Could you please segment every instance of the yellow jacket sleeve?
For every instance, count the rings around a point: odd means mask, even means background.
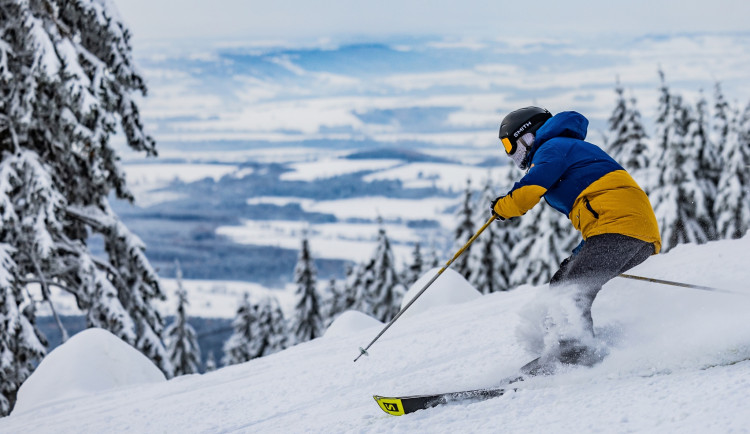
[[[507,195],[498,200],[494,207],[495,212],[500,216],[506,219],[523,215],[540,201],[541,197],[546,193],[547,189],[538,185],[526,185],[512,191]]]

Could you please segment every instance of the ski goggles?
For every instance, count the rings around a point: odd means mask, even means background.
[[[500,138],[502,143],[505,150],[508,155],[513,155],[516,151],[518,147],[517,142],[528,149],[532,146],[534,139],[533,134],[527,133],[520,137],[514,142],[511,142],[508,136]]]
[[[509,156],[520,169],[525,170],[528,163],[527,156],[528,158],[529,150],[532,148],[534,140],[534,135],[530,133],[527,133],[517,139],[515,148],[512,154],[509,154]]]
[[[513,142],[512,144],[510,140],[508,137],[503,137],[502,136],[501,141],[507,154],[510,155],[515,151],[516,146]]]

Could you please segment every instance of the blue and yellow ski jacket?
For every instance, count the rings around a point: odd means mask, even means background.
[[[656,254],[660,250],[661,242],[657,222],[647,195],[624,169],[600,148],[584,140],[587,132],[588,120],[581,114],[570,111],[556,114],[537,130],[534,144],[529,154],[530,170],[511,190],[495,204],[495,212],[504,218],[521,216],[538,203],[542,197],[555,209],[568,216],[575,228],[581,232],[584,240],[592,236],[608,233],[622,234],[654,244]]]

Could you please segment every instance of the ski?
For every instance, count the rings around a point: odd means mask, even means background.
[[[522,374],[510,376],[499,382],[496,387],[455,392],[397,397],[388,397],[377,395],[372,396],[381,409],[390,415],[399,416],[449,403],[473,401],[481,401],[501,396],[508,392],[518,390],[509,385],[524,380],[525,377],[541,374],[547,374],[540,362],[541,358],[536,358],[519,369]]]
[[[389,397],[374,395],[373,397],[383,411],[391,415],[398,416],[403,415],[449,403],[470,401],[474,400],[479,401],[501,396],[508,392],[517,389],[505,387],[472,390],[456,392],[399,397]]]

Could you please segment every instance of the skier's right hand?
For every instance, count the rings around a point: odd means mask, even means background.
[[[492,201],[491,200],[490,209],[493,216],[500,220],[505,220],[505,218],[504,218],[498,214],[495,210],[495,206],[498,201],[504,197],[505,196],[500,196]]]

